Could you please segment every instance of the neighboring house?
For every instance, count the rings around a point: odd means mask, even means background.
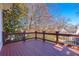
[[[78,46],[79,44],[79,38],[76,38],[75,41]],[[77,28],[76,34],[79,35],[79,25]]]
[[[69,37],[69,41],[67,41],[64,43],[75,45],[79,45],[79,38],[73,37]],[[79,33],[79,25],[76,30],[77,31],[69,32],[69,34],[73,34],[78,35]]]
[[[63,28],[63,29],[60,30],[60,34],[61,33],[65,34],[69,32],[67,30]]]
[[[79,41],[79,39],[71,36],[64,36],[63,40],[64,38],[64,43],[69,44],[70,44],[74,45],[74,41],[77,42]],[[73,31],[69,31],[64,28],[62,29],[61,29],[60,33],[65,34],[76,34],[75,31],[71,32]],[[78,30],[77,32],[79,32]]]

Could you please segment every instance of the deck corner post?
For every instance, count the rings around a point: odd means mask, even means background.
[[[5,45],[5,32],[2,32],[2,33],[3,45]]]
[[[35,40],[37,40],[37,31],[35,31]]]
[[[43,42],[45,42],[45,31],[43,31]]]

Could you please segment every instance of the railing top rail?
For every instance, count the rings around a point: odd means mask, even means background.
[[[79,37],[79,35],[73,34],[69,34],[57,33],[53,33],[41,32],[36,32],[38,34],[43,34],[52,35],[65,36],[70,36]],[[18,34],[34,34],[35,32],[17,32],[15,33],[5,33],[8,35],[12,35],[15,34],[13,35]]]

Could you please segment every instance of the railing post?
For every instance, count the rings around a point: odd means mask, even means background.
[[[25,34],[26,32],[24,30],[23,35],[23,41],[27,40],[25,38]]]
[[[5,45],[7,41],[6,40],[7,36],[8,38],[8,33],[7,32],[3,32],[2,34],[3,38],[2,36],[3,44],[4,45]]]
[[[35,40],[37,40],[37,31],[35,31]]]
[[[59,40],[58,41],[59,31],[56,31],[56,44],[57,44]]]
[[[43,31],[43,42],[45,42],[45,31]]]
[[[2,35],[3,45],[5,45],[5,32],[3,32]]]

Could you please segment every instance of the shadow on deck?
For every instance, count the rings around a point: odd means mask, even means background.
[[[53,43],[45,41],[47,42],[44,42],[40,40],[27,40],[24,42],[22,41],[9,44],[7,44],[4,46],[3,47],[0,53],[1,56],[78,56],[79,55],[79,51],[71,49],[71,48],[65,46],[59,47],[58,47]]]

